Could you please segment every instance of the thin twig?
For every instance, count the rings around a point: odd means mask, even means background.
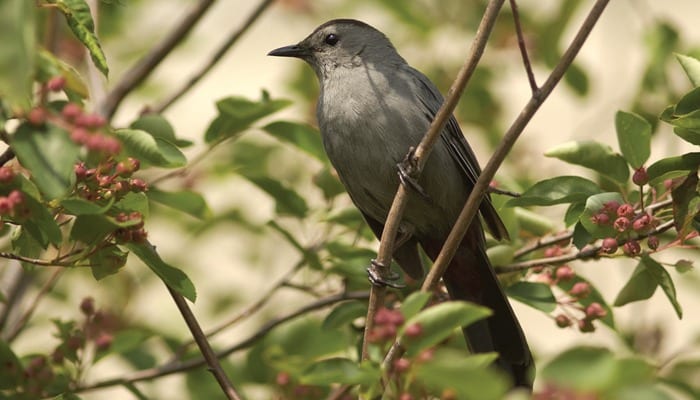
[[[8,343],[12,342],[24,328],[34,312],[39,303],[48,292],[52,289],[62,273],[65,270],[61,268],[56,270],[46,282],[42,286],[39,291],[31,302],[28,307],[18,320],[12,327],[5,336],[4,340]]]
[[[408,155],[411,164],[414,169],[411,174],[414,179],[418,177],[435,143],[439,138],[447,122],[451,116],[467,83],[473,74],[484,51],[487,42],[504,0],[491,0],[487,6],[477,31],[467,58],[450,89],[444,102],[441,106],[424,137],[413,153]],[[377,265],[386,266],[390,265],[397,233],[401,219],[408,200],[408,189],[400,184],[388,214],[381,238],[377,259]],[[368,336],[373,327],[373,315],[383,302],[386,289],[383,285],[373,285],[370,297],[362,348],[362,359],[368,359]],[[388,273],[388,268],[377,271],[385,277]]]
[[[210,370],[228,399],[233,400],[240,400],[241,398],[236,391],[221,365],[217,356],[214,352],[209,343],[196,318],[192,312],[185,298],[179,293],[166,284],[166,286],[190,330],[192,335],[198,346]]]
[[[538,239],[531,242],[520,248],[514,252],[513,257],[516,259],[539,249],[563,242],[568,242],[573,236],[573,231],[567,230],[568,231],[561,232],[551,236],[538,238]]]
[[[527,50],[526,42],[523,34],[517,3],[516,5],[516,0],[510,0],[511,11],[512,11],[518,44],[530,87],[533,94],[538,90],[538,88]]]
[[[593,246],[587,246],[577,252],[563,255],[530,260],[511,264],[504,266],[494,266],[495,272],[499,274],[525,270],[531,268],[544,265],[558,265],[577,260],[583,260],[599,258],[602,245],[597,245]],[[674,226],[674,221],[670,220],[655,228],[654,230],[638,236],[637,239],[642,239],[654,235],[661,234]],[[622,238],[617,241],[618,246],[624,245],[628,239]]]
[[[315,301],[283,316],[269,321],[254,333],[247,338],[236,344],[216,354],[219,359],[249,347],[265,336],[274,328],[288,321],[310,312],[318,310],[343,301],[352,300],[365,300],[369,297],[367,291],[360,291],[358,292],[350,292],[332,295]],[[159,367],[138,371],[128,376],[104,380],[99,382],[74,389],[73,393],[85,392],[110,387],[151,380],[161,377],[194,369],[205,365],[205,361],[200,357],[184,361],[168,363]]]
[[[471,222],[475,216],[493,178],[498,168],[535,113],[559,82],[585,42],[609,1],[610,0],[597,0],[574,38],[559,62],[555,67],[542,87],[533,93],[531,98],[509,128],[476,182],[461,213],[420,289],[425,292],[432,292],[437,286],[449,263],[454,256]],[[392,347],[398,349],[388,353],[383,362],[383,366],[388,370],[393,363],[395,358],[401,354],[401,344],[398,340]]]
[[[200,0],[166,36],[163,40],[154,47],[129,70],[108,94],[98,109],[100,113],[108,118],[111,118],[125,97],[150,75],[155,69],[190,32],[196,24],[210,7],[214,4],[215,0]]]
[[[243,23],[243,24],[230,34],[226,41],[222,44],[204,66],[187,80],[184,84],[164,100],[158,105],[154,107],[151,111],[155,113],[161,113],[178,100],[183,95],[193,88],[222,58],[227,52],[252,25],[260,16],[273,2],[273,0],[263,0],[260,3]]]

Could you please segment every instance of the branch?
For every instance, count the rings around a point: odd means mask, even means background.
[[[515,0],[510,0],[510,4],[513,16],[516,33],[519,47],[530,86],[533,94],[537,92],[538,88],[532,67],[528,56],[526,43],[524,37],[521,26],[518,8]]]
[[[487,42],[504,0],[491,0],[487,6],[477,31],[467,58],[450,89],[444,102],[441,106],[424,137],[413,153],[407,156],[413,169],[410,174],[414,179],[419,176],[433,146],[440,136],[446,124],[453,112],[467,83],[473,74],[484,51]],[[408,191],[404,185],[400,185],[388,214],[381,239],[376,262],[372,268],[378,277],[388,277],[389,270],[386,266],[390,265],[397,232],[408,198]],[[368,336],[373,328],[373,318],[376,311],[383,302],[386,289],[383,285],[373,284],[371,290],[362,348],[362,359],[368,359]]]
[[[530,99],[508,130],[491,158],[483,170],[467,200],[465,205],[423,284],[420,290],[432,293],[447,268],[468,228],[476,214],[492,179],[500,165],[533,116],[556,86],[582,47],[605,8],[609,0],[597,0],[574,38],[559,62],[550,74],[544,85],[533,93]],[[396,358],[402,351],[390,351],[382,364],[388,371]],[[401,344],[397,340],[391,349],[401,348]]]
[[[150,75],[154,70],[190,32],[204,14],[216,0],[200,0],[198,4],[193,7],[173,30],[171,30],[167,36],[129,70],[108,94],[98,109],[100,113],[108,118],[111,118],[125,97]]]
[[[238,394],[221,366],[217,357],[212,349],[197,320],[183,296],[166,284],[166,286],[190,330],[194,339],[198,346],[208,366],[228,399],[233,400],[240,400],[241,398]]]
[[[276,327],[286,322],[304,314],[324,308],[339,302],[350,300],[364,300],[368,298],[368,294],[365,290],[356,292],[350,292],[333,295],[317,300],[283,316],[269,321],[260,328],[259,330],[240,342],[216,354],[218,358],[226,357],[235,352],[248,348],[267,334]],[[154,368],[138,371],[128,376],[117,378],[104,380],[90,385],[79,387],[73,390],[73,393],[85,392],[110,387],[132,384],[141,381],[146,381],[169,375],[194,369],[205,365],[205,361],[201,358],[194,358],[183,362],[170,363]]]
[[[602,246],[597,244],[596,246],[587,246],[575,253],[566,254],[559,256],[530,260],[511,264],[504,266],[495,266],[494,269],[497,274],[507,273],[524,270],[538,266],[550,264],[554,265],[558,265],[577,260],[585,260],[599,257]],[[669,220],[647,233],[637,236],[637,239],[642,239],[654,235],[661,234],[674,226],[674,220]],[[622,238],[617,241],[618,246],[622,246],[627,242],[628,238]]]
[[[155,113],[161,113],[178,100],[183,95],[194,87],[221,59],[226,53],[252,25],[260,16],[273,2],[273,0],[263,0],[243,23],[240,27],[231,33],[228,38],[213,55],[206,64],[178,89],[158,105],[154,107],[151,111]]]

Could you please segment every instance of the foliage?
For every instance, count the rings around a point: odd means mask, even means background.
[[[0,257],[6,260],[0,271],[9,283],[0,293],[0,399],[89,398],[88,389],[121,385],[137,398],[148,398],[135,382],[184,372],[190,398],[222,395],[214,380],[202,373],[201,355],[181,336],[86,296],[74,307],[68,279],[85,276],[116,298],[123,285],[127,298],[144,295],[140,283],[157,280],[191,301],[201,299],[217,305],[216,320],[230,321],[220,329],[205,329],[208,340],[216,337],[224,370],[242,393],[262,388],[265,394],[278,399],[375,398],[498,399],[508,395],[509,380],[491,365],[496,354],[468,354],[459,329],[489,316],[490,310],[466,302],[442,301],[440,294],[416,293],[418,284],[405,277],[406,289],[391,291],[368,333],[370,359],[360,361],[360,346],[367,308],[366,265],[374,256],[371,231],[344,197],[343,189],[326,158],[318,131],[306,122],[281,119],[276,113],[294,103],[263,91],[257,100],[234,93],[211,103],[214,116],[203,131],[185,140],[163,111],[149,108],[123,125],[107,118],[89,73],[107,76],[111,60],[85,0],[7,0],[0,4],[0,33],[9,39],[0,44],[0,135],[6,149],[0,156]],[[638,357],[634,331],[614,317],[616,308],[646,301],[660,288],[677,318],[689,314],[678,279],[693,268],[693,261],[678,256],[677,249],[697,250],[700,225],[699,151],[687,151],[660,158],[654,151],[655,139],[700,145],[700,58],[681,44],[681,33],[667,22],[654,23],[646,43],[649,60],[632,104],[615,104],[616,114],[604,124],[616,135],[616,147],[592,138],[556,143],[543,156],[589,170],[588,177],[564,174],[533,178],[523,167],[503,179],[503,188],[523,193],[510,199],[494,195],[513,241],[491,245],[488,253],[511,297],[550,317],[557,326],[586,334],[602,327],[621,338],[627,349],[572,346],[540,366],[534,398],[670,398],[672,392],[698,398],[700,362],[689,353],[664,361],[655,351]],[[248,263],[262,269],[271,253],[282,252],[292,269],[258,300],[196,289],[190,277],[198,269],[161,249],[168,245],[149,240],[148,229],[164,223],[191,241],[181,254],[204,248],[212,233],[225,228],[229,242],[251,243]],[[505,102],[494,91],[503,68],[497,58],[484,58],[455,115],[490,144],[496,144],[503,130]],[[449,1],[457,12],[416,2],[382,1],[375,4],[425,47],[439,22],[473,32],[483,7],[480,2]],[[564,1],[542,16],[529,9],[521,10],[520,21],[532,40],[528,48],[534,67],[551,69],[562,56],[562,45],[582,1]],[[249,337],[231,342],[218,332],[260,311],[282,289],[298,290],[315,298],[285,315],[283,305]],[[596,262],[613,258],[635,268],[610,302],[593,281],[576,272],[578,261]],[[72,305],[69,312],[50,315],[52,337],[30,351],[15,345],[36,317],[32,303],[48,300]],[[260,221],[232,196],[224,210],[211,206],[205,188],[235,181],[244,196],[271,203],[270,218]],[[593,83],[583,63],[574,63],[565,76],[564,86],[580,99],[589,96]],[[504,9],[490,43],[501,52],[512,50],[516,39],[510,12]],[[439,58],[423,67],[440,87],[447,87],[454,66]],[[120,380],[91,376],[92,367],[111,358],[122,361]],[[103,2],[100,16],[118,33],[125,6]],[[315,97],[308,67],[291,84],[310,105]],[[382,361],[396,339],[407,352],[387,367]],[[89,63],[62,52],[56,42],[87,52]],[[538,207],[567,207],[557,220],[543,217]],[[671,81],[682,72],[689,78],[680,92]],[[14,279],[10,273],[13,259],[22,264]],[[27,285],[36,290],[32,299],[21,289]],[[358,5],[341,1],[349,11]]]

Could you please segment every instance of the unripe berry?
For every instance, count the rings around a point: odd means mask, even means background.
[[[411,324],[407,326],[404,332],[405,336],[411,338],[419,337],[422,333],[423,329],[421,324],[416,322]]]
[[[63,108],[61,112],[62,116],[66,119],[72,121],[79,117],[83,111],[80,105],[76,103],[71,102],[66,104]]]
[[[582,319],[578,321],[578,327],[580,332],[585,333],[594,332],[595,330],[595,326],[593,325],[591,320],[586,319]]]
[[[597,302],[593,302],[587,306],[585,310],[585,314],[587,319],[592,320],[603,318],[607,315],[607,311]]]
[[[24,203],[24,195],[21,191],[17,190],[13,190],[8,194],[7,198],[11,205],[13,209],[20,205]]]
[[[112,343],[114,338],[112,334],[106,333],[102,333],[95,339],[95,343],[97,350],[102,351],[106,350],[110,347]]]
[[[562,250],[561,247],[557,246],[551,246],[547,248],[544,251],[543,255],[548,258],[558,256],[562,254]]]
[[[86,145],[90,140],[93,136],[84,128],[80,127],[76,127],[71,130],[70,135],[70,139],[75,143],[81,145]]]
[[[51,359],[53,364],[62,364],[64,360],[64,356],[63,351],[59,348],[58,348],[54,350],[54,351],[51,355]]]
[[[650,228],[652,217],[648,214],[644,214],[635,219],[632,226],[635,231],[639,233],[642,233]]]
[[[618,201],[614,200],[610,200],[610,201],[605,202],[602,207],[601,212],[604,212],[610,215],[614,214],[620,205]]]
[[[60,75],[59,76],[55,76],[50,79],[47,83],[47,88],[52,91],[56,92],[60,91],[65,87],[66,81],[65,77],[64,77]]]
[[[121,150],[121,142],[117,139],[110,136],[106,136],[103,140],[102,150],[107,154],[112,155],[117,155]]]
[[[615,238],[609,237],[602,240],[601,249],[604,253],[608,254],[612,254],[616,252],[618,248],[617,240]]]
[[[84,163],[80,162],[81,163],[77,163],[74,167],[74,172],[76,176],[77,180],[84,180],[88,175],[88,170]]]
[[[656,236],[652,236],[654,235],[647,237],[647,243],[648,247],[652,250],[656,250],[658,248],[659,244],[659,238]]]
[[[2,166],[4,167],[0,167],[0,182],[1,184],[5,184],[9,183],[13,180],[15,175],[13,169],[7,166]]]
[[[595,214],[591,217],[591,221],[593,224],[600,225],[607,225],[610,221],[610,217],[605,213],[597,213],[599,214]]]
[[[648,173],[644,167],[639,167],[641,168],[636,169],[633,175],[632,179],[633,183],[640,186],[644,185],[648,183],[649,179]]]
[[[633,206],[627,203],[626,203],[619,206],[616,211],[617,216],[630,218],[634,216],[634,210]]]
[[[628,218],[624,217],[618,217],[615,221],[613,225],[614,228],[619,232],[624,232],[629,228],[630,222]]]
[[[636,240],[628,240],[623,246],[623,252],[628,256],[633,256],[637,255],[641,253],[641,247],[638,241]]]
[[[94,299],[91,297],[85,297],[81,302],[80,307],[80,309],[86,316],[90,316],[94,314],[95,310],[94,303]]]
[[[556,325],[561,328],[565,328],[571,326],[572,322],[569,317],[563,314],[558,314],[555,318]]]
[[[577,298],[584,298],[590,294],[591,293],[591,289],[590,285],[586,282],[577,282],[577,283],[573,285],[572,289],[569,292],[569,294]]]
[[[410,362],[411,361],[406,358],[399,358],[394,361],[394,370],[398,373],[402,373],[406,371],[410,368],[411,364]]]
[[[557,269],[555,273],[556,278],[561,281],[566,281],[570,280],[574,278],[575,274],[574,270],[569,266],[567,265],[563,265],[558,268]]]
[[[45,124],[47,117],[47,111],[43,108],[37,107],[30,110],[27,115],[27,120],[31,125],[36,126],[41,126]]]
[[[137,178],[134,178],[129,181],[129,185],[132,191],[138,192],[142,192],[147,190],[147,186],[146,182],[141,179]],[[390,315],[389,318],[391,318]]]
[[[282,371],[283,372],[279,372],[276,376],[276,384],[279,386],[286,386],[290,383],[291,379],[289,373]]]
[[[71,351],[75,351],[83,347],[84,343],[84,338],[80,337],[82,336],[76,336],[74,335],[67,338],[66,343],[67,348],[71,350]]]
[[[0,196],[0,216],[10,215],[11,214],[13,209],[13,205],[11,201],[6,197],[4,196]]]
[[[419,362],[427,362],[433,359],[435,351],[435,349],[431,347],[424,350],[419,353],[416,359]]]
[[[414,400],[414,396],[409,393],[403,393],[399,396],[399,400]]]

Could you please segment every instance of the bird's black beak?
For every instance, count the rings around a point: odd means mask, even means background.
[[[308,48],[298,45],[300,44],[294,44],[296,45],[291,45],[278,48],[273,50],[268,53],[269,56],[290,57],[303,58],[311,54]]]

